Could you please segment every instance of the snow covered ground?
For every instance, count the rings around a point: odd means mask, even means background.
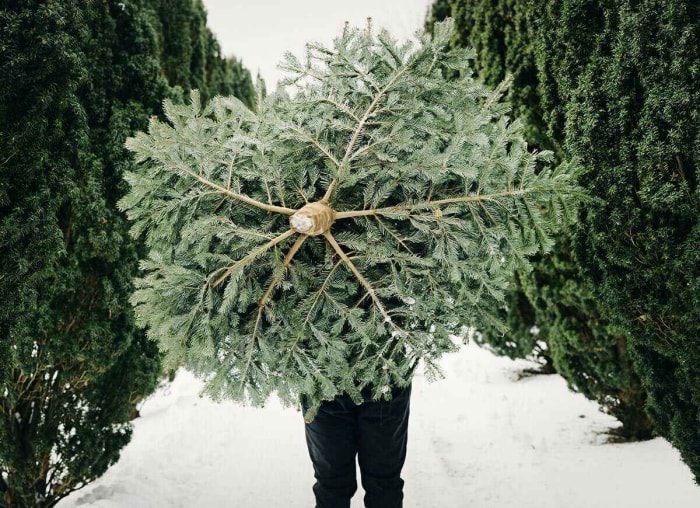
[[[568,390],[560,376],[536,376],[516,381],[517,372],[531,363],[500,358],[470,344],[442,360],[447,378],[428,384],[419,367],[413,386],[407,460],[403,472],[406,508],[663,508],[688,508],[700,506],[700,491],[674,449],[660,438],[648,442],[628,444],[604,444],[601,432],[617,424],[615,419],[599,412],[595,404]],[[200,383],[187,372],[181,371],[174,382],[145,402],[131,442],[123,451],[121,459],[102,478],[60,502],[58,508],[83,507],[109,508],[174,507],[313,508],[313,471],[306,447],[301,412],[283,408],[277,399],[271,399],[265,408],[242,407],[232,403],[217,404],[197,396]],[[358,489],[351,507],[363,507],[358,468]]]

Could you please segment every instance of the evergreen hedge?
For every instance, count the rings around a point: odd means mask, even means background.
[[[128,222],[114,205],[125,189],[120,177],[129,160],[121,144],[130,131],[146,123],[149,113],[157,109],[166,84],[158,78],[159,66],[152,37],[137,8],[98,2],[85,7],[79,1],[14,2],[0,11],[0,152],[3,156],[0,198],[0,298],[0,392],[0,503],[4,506],[51,506],[73,490],[101,475],[116,458],[130,437],[129,419],[135,402],[153,390],[159,369],[158,349],[138,333],[128,301],[137,264],[136,248],[127,235]]]
[[[118,458],[120,449],[129,441],[136,404],[155,388],[162,367],[157,346],[137,328],[129,301],[142,245],[128,235],[129,223],[115,205],[127,189],[122,175],[133,163],[123,144],[127,136],[146,127],[150,116],[160,111],[162,97],[175,95],[161,70],[162,47],[158,45],[160,27],[152,1],[83,3],[76,0],[47,1],[3,2],[0,15],[0,301],[0,507],[49,506],[102,474]],[[249,74],[219,56],[218,46],[209,38],[209,61],[215,70],[210,93],[252,90]]]
[[[149,0],[148,3],[155,12],[154,24],[157,28],[159,53],[162,64],[162,71],[173,88],[170,96],[180,102],[184,101],[187,92],[192,89],[198,89],[203,100],[208,100],[217,95],[235,95],[251,108],[254,104],[255,92],[249,71],[244,68],[240,60],[233,57],[222,57],[218,41],[207,26],[207,14],[201,0]]]
[[[512,357],[534,357],[544,364],[543,372],[557,371],[565,378],[570,388],[599,403],[603,410],[617,417],[623,425],[613,432],[626,439],[644,439],[652,436],[652,426],[644,408],[646,396],[632,367],[625,337],[599,307],[590,282],[583,275],[571,248],[570,230],[558,235],[552,256],[532,258],[533,271],[516,271],[503,315],[511,330],[506,334],[484,322],[476,339],[494,352]],[[434,5],[428,23],[446,14],[455,16],[460,35],[452,40],[455,46],[474,47],[477,51],[477,73],[488,84],[496,83],[508,74],[512,74],[514,83],[508,95],[514,109],[526,123],[526,134],[536,146],[553,150],[558,157],[564,156],[565,131],[562,118],[566,98],[558,95],[560,89],[574,82],[602,17],[600,10],[587,6],[585,2],[539,3],[527,0],[441,0]],[[576,12],[575,21],[567,25],[549,15],[559,8],[566,13]]]
[[[584,310],[586,317],[603,316],[608,342],[631,359],[647,398],[638,391],[634,398],[644,403],[657,431],[677,447],[695,475],[700,480],[700,296],[698,162],[700,155],[700,4],[692,0],[614,0],[570,0],[539,2],[520,0],[514,5],[529,12],[526,25],[534,55],[539,100],[547,136],[559,140],[564,154],[581,156],[586,170],[580,181],[593,195],[603,199],[603,205],[584,207],[572,237],[572,256],[577,265],[582,284],[572,293],[579,302],[595,303],[596,311]],[[582,340],[563,340],[558,368],[566,377],[589,372],[566,356],[581,357],[574,352],[588,343]],[[551,299],[569,320],[577,313],[560,306],[568,299],[561,292]],[[478,2],[440,1],[435,12],[442,13],[458,4],[476,6]],[[630,371],[625,363],[618,363],[618,373],[608,378],[622,379]],[[606,372],[601,361],[594,360],[598,378]],[[545,294],[546,286],[538,282],[538,295]],[[550,332],[548,341],[554,350],[555,335]],[[563,365],[572,367],[569,375]]]
[[[700,3],[694,0],[642,1],[619,0],[615,2],[591,2],[591,10],[601,12],[601,28],[594,37],[579,29],[588,13],[582,10],[552,9],[547,18],[557,38],[567,39],[568,56],[552,54],[542,60],[551,69],[554,62],[581,59],[579,42],[592,39],[585,66],[575,80],[559,84],[560,94],[567,99],[563,113],[567,151],[584,157],[586,170],[581,181],[592,193],[605,199],[606,205],[585,209],[574,237],[574,252],[612,321],[627,333],[631,354],[649,398],[647,406],[658,431],[680,450],[682,456],[700,482],[700,235],[700,191],[697,185],[700,161]],[[571,27],[560,36],[557,27]]]

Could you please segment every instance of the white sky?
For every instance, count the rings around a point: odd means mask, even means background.
[[[299,57],[303,56],[305,43],[312,41],[330,44],[335,36],[339,35],[346,20],[353,25],[366,26],[366,17],[372,17],[374,28],[387,27],[395,37],[402,39],[411,37],[416,30],[422,27],[431,0],[234,0],[203,0],[208,13],[208,24],[220,43],[224,55],[239,57],[251,73],[254,80],[259,70],[269,91],[273,91],[284,73],[276,68],[285,51],[290,51]]]

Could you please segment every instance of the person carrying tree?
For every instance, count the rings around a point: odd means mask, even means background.
[[[575,184],[577,164],[565,162],[551,169],[552,152],[529,152],[520,121],[507,118],[508,106],[500,101],[509,80],[493,91],[471,76],[472,50],[448,49],[454,23],[448,19],[414,41],[398,42],[385,30],[346,28],[331,48],[309,43],[304,63],[288,53],[281,67],[291,73],[274,94],[259,97],[254,111],[233,97],[217,97],[203,107],[195,90],[188,105],[163,104],[168,123],[153,118],[148,133],[139,133],[126,144],[137,156],[137,170],[126,175],[132,191],[119,203],[134,222],[133,235],[143,237],[150,252],[132,300],[139,321],[165,352],[165,368],[185,367],[206,381],[203,391],[216,400],[227,398],[262,406],[274,391],[285,405],[302,408],[307,442],[317,482],[313,487],[318,508],[347,507],[356,488],[355,454],[359,460],[367,507],[401,507],[412,377],[419,360],[429,381],[443,375],[437,362],[445,352],[457,351],[468,330],[485,320],[506,331],[497,313],[515,267],[528,267],[527,256],[552,249],[552,235],[564,221],[573,222],[576,203],[586,197]],[[286,85],[296,88],[293,96],[286,92]]]

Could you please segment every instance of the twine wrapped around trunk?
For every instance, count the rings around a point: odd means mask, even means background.
[[[335,212],[329,207],[327,202],[322,200],[313,203],[309,203],[290,216],[290,227],[297,232],[303,234],[311,236],[316,236],[321,235],[329,231],[331,226],[335,219]]]

